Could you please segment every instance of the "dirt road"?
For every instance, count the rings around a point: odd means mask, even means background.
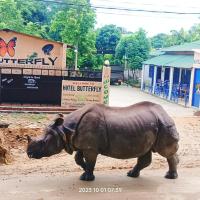
[[[106,157],[99,155],[95,170],[96,180],[92,182],[85,182],[79,181],[79,177],[82,171],[75,163],[73,157],[63,152],[61,154],[39,160],[34,160],[27,158],[25,150],[27,142],[23,140],[25,134],[35,135],[40,135],[42,131],[41,127],[44,127],[55,116],[51,115],[9,114],[0,114],[2,121],[11,122],[10,128],[5,130],[6,141],[10,146],[14,161],[9,165],[0,165],[0,200],[40,200],[87,199],[138,199],[154,199],[175,200],[184,199],[200,200],[200,118],[193,115],[196,110],[182,107],[154,97],[140,92],[139,90],[128,87],[113,87],[111,90],[111,105],[118,106],[123,106],[144,100],[149,100],[161,104],[174,119],[180,134],[180,147],[178,153],[180,160],[179,169],[178,167],[179,177],[177,180],[168,180],[163,177],[167,170],[167,165],[166,160],[157,154],[153,154],[153,162],[149,167],[141,172],[141,177],[137,179],[127,177],[126,173],[135,163],[137,159],[123,160],[119,160]]]

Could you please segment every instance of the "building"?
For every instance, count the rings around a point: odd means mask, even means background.
[[[182,45],[174,46],[167,48],[161,50],[159,55],[148,60],[143,62],[143,66],[141,84],[141,89],[175,102],[179,103],[183,103],[188,106],[200,107],[200,41],[195,41],[197,42],[187,43]]]
[[[90,71],[68,70],[66,64],[66,53],[67,47],[71,48],[72,47],[63,43],[44,39],[42,38],[14,31],[8,29],[0,30],[0,105],[13,104],[21,105],[22,104],[30,105],[57,106],[69,109],[76,109],[88,103],[98,103],[102,102],[108,104],[109,90],[108,84],[110,83],[110,67],[105,68],[103,71]]]
[[[2,29],[0,32],[0,97],[0,103],[18,103],[22,104],[26,103],[33,104],[54,104],[59,105],[61,101],[62,70],[66,69],[66,51],[67,45],[63,43],[44,39],[42,38],[26,34],[7,29]]]
[[[66,69],[66,51],[67,45],[63,43],[45,39],[38,37],[14,31],[7,29],[2,29],[0,32],[0,65],[3,66],[14,67],[18,68],[26,66],[32,68],[40,68],[55,69],[53,68],[62,69]]]

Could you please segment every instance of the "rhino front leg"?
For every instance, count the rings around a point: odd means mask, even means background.
[[[167,160],[169,167],[169,171],[166,173],[165,178],[171,179],[175,179],[178,178],[177,167],[177,166],[179,162],[179,160],[177,154],[175,154],[169,158],[167,158]]]
[[[95,175],[94,177],[93,173],[96,162],[97,156],[98,154],[96,152],[90,151],[83,151],[83,153],[85,160],[85,170],[84,168],[85,172],[80,176],[80,180],[89,181],[91,181],[95,179]]]
[[[127,176],[131,177],[135,177],[135,178],[139,176],[140,175],[140,171],[144,168],[150,165],[152,160],[152,153],[150,150],[149,152],[138,158],[137,163],[132,170],[130,170],[127,174]]]
[[[83,157],[83,152],[81,151],[77,151],[75,155],[75,160],[76,164],[81,166],[84,170],[86,169],[86,165],[84,160]]]

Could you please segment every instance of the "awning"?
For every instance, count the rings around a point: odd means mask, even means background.
[[[185,68],[192,68],[194,63],[194,56],[192,55],[161,55],[150,59],[143,62],[143,64],[153,65],[166,67],[170,67]]]

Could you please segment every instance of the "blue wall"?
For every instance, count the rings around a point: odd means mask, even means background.
[[[179,80],[180,68],[174,68],[174,75],[173,80],[173,84],[178,84],[179,82]]]
[[[200,105],[200,69],[195,69],[194,79],[194,83],[193,94],[192,106],[199,107]]]

